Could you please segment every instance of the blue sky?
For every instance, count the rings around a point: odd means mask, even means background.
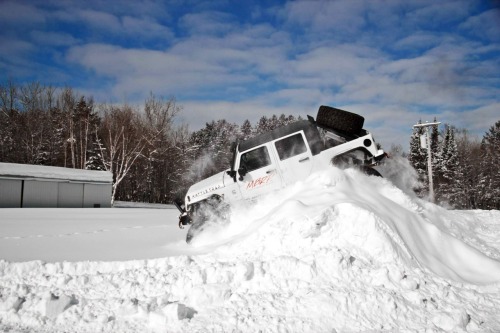
[[[436,117],[440,121],[464,128],[481,137],[500,117],[500,7],[496,1],[391,1],[358,1],[354,0],[326,1],[196,1],[192,0],[152,1],[54,1],[2,1],[0,5],[0,80],[14,79],[18,83],[37,81],[59,87],[70,86],[79,92],[100,102],[141,104],[149,93],[167,97],[174,96],[183,110],[178,120],[187,123],[192,130],[198,129],[208,121],[222,118],[241,124],[245,118],[255,123],[261,116],[274,114],[315,115],[319,105],[331,105],[359,113],[365,117],[365,125],[387,149],[393,144],[408,145],[411,128],[419,119],[431,121]]]

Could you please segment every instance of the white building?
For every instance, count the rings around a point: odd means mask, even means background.
[[[111,207],[112,173],[105,171],[97,171],[33,165],[5,163],[0,163],[0,208],[7,208],[61,207],[69,208],[84,207]]]

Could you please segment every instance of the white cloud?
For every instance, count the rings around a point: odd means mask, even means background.
[[[465,22],[460,25],[460,28],[469,31],[479,38],[488,40],[498,42],[500,41],[500,9],[496,8],[468,18]]]
[[[280,114],[315,114],[319,105],[345,106],[366,116],[368,124],[381,134],[376,137],[386,142],[392,135],[398,142],[411,133],[411,125],[423,117],[436,117],[452,121],[454,112],[478,131],[485,123],[492,124],[499,96],[500,76],[497,58],[500,46],[495,40],[495,10],[467,18],[477,8],[469,2],[420,0],[375,2],[371,1],[292,1],[280,7],[256,7],[243,18],[222,9],[225,3],[191,3],[190,9],[176,16],[179,3],[174,1],[167,6],[155,1],[121,3],[117,1],[103,3],[92,0],[84,5],[79,3],[50,1],[46,7],[22,4],[34,17],[23,17],[26,22],[41,23],[47,18],[56,22],[86,28],[81,36],[72,31],[33,29],[29,38],[0,37],[12,44],[12,49],[0,48],[0,66],[7,68],[13,64],[4,60],[13,54],[18,54],[17,67],[34,68],[37,61],[28,62],[29,54],[38,54],[29,40],[44,45],[68,46],[64,65],[79,71],[91,83],[75,87],[106,101],[141,102],[150,91],[158,95],[175,96],[184,107],[183,118],[195,128],[203,126],[204,122],[221,117],[240,124],[247,117],[254,122],[263,115]],[[17,6],[12,2],[3,2],[0,6]],[[48,66],[39,70],[54,73],[53,69]]]
[[[392,46],[399,50],[403,50],[412,53],[414,53],[437,46],[440,43],[441,39],[437,34],[422,31],[418,31],[410,35],[405,36],[394,43]]]
[[[8,1],[0,1],[0,25],[6,24],[10,25],[14,25],[18,27],[23,29],[27,27],[34,25],[42,24],[46,22],[46,15],[44,11],[37,8],[36,6],[20,2]]]
[[[85,34],[90,34],[90,38],[95,41],[98,40],[109,40],[120,39],[128,41],[126,42],[154,41],[158,42],[167,41],[173,38],[174,36],[170,28],[157,22],[156,18],[149,16],[139,16],[132,12],[133,15],[118,15],[112,12],[92,8],[62,7],[57,10],[48,14],[53,19],[72,24],[83,24],[85,27]]]
[[[234,20],[232,15],[226,13],[214,11],[205,12],[191,13],[187,14],[180,18],[179,23],[183,29],[193,34],[209,35],[214,34],[225,33],[231,30],[234,26]]]
[[[141,18],[137,18],[129,16],[125,16],[121,19],[121,23],[124,31],[130,35],[146,36],[149,39],[159,38],[164,39],[173,39],[173,34],[170,29],[156,22],[150,17]]]
[[[80,20],[84,21],[88,28],[101,30],[105,34],[109,32],[119,32],[122,26],[119,17],[105,12],[94,10],[87,9],[85,10],[76,10],[75,12],[69,13],[71,18],[76,20]]]
[[[379,63],[383,55],[376,50],[361,46],[347,45],[335,45],[337,46],[312,48],[306,53],[299,55],[288,63],[288,70],[283,76],[282,81],[295,86],[320,87],[325,87],[338,88],[351,82],[355,81],[357,76],[370,70]]]
[[[478,133],[482,135],[492,126],[498,121],[500,121],[500,102],[493,102],[493,103],[482,106],[478,108],[471,108],[459,113],[454,110],[446,110],[442,115],[442,120],[459,128],[465,128],[474,133]]]
[[[138,17],[150,17],[156,20],[163,20],[167,21],[172,18],[169,10],[173,4],[171,1],[167,7],[164,1],[160,0],[122,1],[124,0],[109,0],[105,1],[99,0],[73,1],[45,0],[43,2],[44,8],[49,8],[51,17],[60,19],[69,20],[74,16],[84,11],[93,11],[99,13],[105,13],[117,17],[131,16]]]
[[[365,3],[361,1],[353,0],[343,0],[339,1],[298,1],[288,2],[285,7],[283,14],[290,25],[297,24],[309,28],[314,31],[333,31],[338,34],[343,34],[352,35],[358,32],[365,26],[366,22],[364,15]]]
[[[101,75],[105,75],[116,81],[114,93],[119,96],[140,93],[145,94],[150,91],[154,91],[158,93],[179,94],[187,90],[202,90],[213,89],[219,86],[228,86],[247,83],[256,78],[250,73],[236,73],[224,64],[201,61],[197,54],[178,54],[160,51],[133,49],[126,49],[109,45],[92,44],[72,48],[68,53],[68,60],[82,65]]]
[[[262,100],[258,101],[244,101],[240,102],[218,101],[184,101],[180,100],[179,103],[183,105],[184,111],[179,115],[179,120],[188,123],[191,130],[196,130],[204,127],[205,123],[212,121],[212,120],[225,119],[230,122],[240,125],[248,118],[254,126],[262,116],[271,116],[274,114],[279,115],[281,114],[299,116],[305,117],[308,113],[315,116],[317,109],[310,109],[294,105],[280,106],[273,106]]]
[[[416,8],[408,13],[405,19],[407,19],[409,23],[418,27],[433,27],[440,26],[456,22],[460,22],[469,15],[471,5],[469,1],[465,0],[449,0],[436,2],[431,0],[432,1],[417,1],[413,4],[418,4]]]
[[[178,41],[171,48],[160,51],[133,49],[97,44],[84,45],[71,49],[67,58],[116,81],[111,92],[118,98],[136,94],[140,96],[152,91],[158,94],[183,96],[178,102],[184,106],[183,119],[197,129],[210,120],[223,118],[240,124],[246,118],[255,123],[260,116],[283,113],[299,115],[314,114],[320,104],[353,107],[362,114],[366,113],[367,123],[383,134],[376,136],[387,146],[391,136],[406,147],[411,127],[425,113],[445,118],[444,110],[478,107],[476,98],[485,93],[485,88],[472,87],[463,66],[471,56],[484,51],[479,48],[471,48],[471,41],[451,36],[441,39],[431,34],[421,34],[423,44],[433,45],[431,49],[412,58],[392,59],[390,54],[371,46],[333,42],[313,43],[303,52],[294,51],[291,35],[265,24],[248,28],[238,27],[224,34],[194,35]],[[399,46],[410,45],[411,39],[402,40]],[[212,101],[211,92],[220,99]],[[477,65],[488,66],[477,59]]]
[[[0,45],[3,47],[0,47],[0,55],[5,57],[14,56],[20,56],[23,54],[33,51],[36,48],[33,44],[26,41],[0,36]]]
[[[20,75],[29,75],[36,68],[32,61],[27,60],[25,57],[36,49],[32,43],[26,41],[0,36],[0,70],[7,77],[14,78]]]

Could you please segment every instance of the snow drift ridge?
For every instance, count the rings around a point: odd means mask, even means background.
[[[333,169],[312,175],[305,181],[278,193],[264,197],[251,208],[241,207],[233,213],[230,225],[213,232],[204,232],[192,245],[199,246],[226,244],[225,252],[240,253],[250,256],[264,255],[268,252],[284,251],[313,252],[316,247],[335,247],[342,248],[348,246],[356,251],[361,251],[371,260],[382,263],[395,262],[409,266],[420,266],[442,277],[460,282],[482,285],[500,282],[500,262],[491,258],[439,228],[440,220],[451,214],[445,210],[406,194],[388,180],[364,175],[354,170]]]

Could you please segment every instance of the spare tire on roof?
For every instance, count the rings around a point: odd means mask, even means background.
[[[317,114],[316,121],[318,125],[329,128],[349,134],[356,135],[362,130],[364,122],[364,117],[354,113],[332,107],[326,106],[320,106]]]

